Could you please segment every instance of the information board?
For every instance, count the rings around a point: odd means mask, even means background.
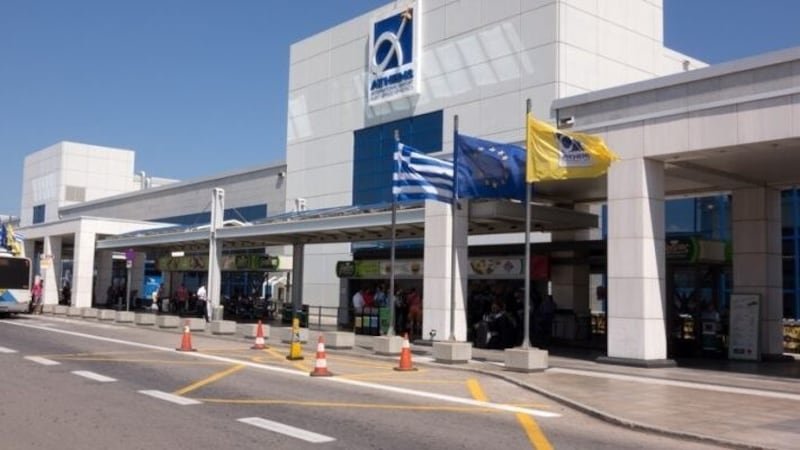
[[[760,302],[760,296],[757,294],[732,294],[730,301],[730,318],[728,355],[729,359],[756,360],[760,358],[759,350]]]

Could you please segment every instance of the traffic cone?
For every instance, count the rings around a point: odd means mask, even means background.
[[[394,370],[399,371],[414,371],[419,370],[414,367],[411,359],[411,355],[410,346],[408,338],[408,333],[404,334],[402,347],[399,364]]]
[[[298,318],[293,318],[292,327],[292,336],[290,345],[289,354],[286,358],[289,360],[303,360],[304,358],[302,354],[302,346],[300,341],[299,320]]]
[[[314,370],[310,372],[310,376],[314,377],[319,376],[332,376],[333,374],[327,369],[326,355],[324,343],[324,338],[321,334],[318,339],[315,366]]]
[[[196,351],[196,349],[192,346],[189,322],[185,322],[184,330],[182,338],[181,347],[175,349],[178,351]]]
[[[261,320],[258,321],[256,336],[254,345],[250,348],[256,350],[266,349],[264,334]]]

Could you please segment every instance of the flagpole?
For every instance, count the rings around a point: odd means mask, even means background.
[[[530,307],[531,291],[530,268],[531,262],[530,239],[531,217],[530,205],[532,198],[532,183],[528,182],[526,175],[525,218],[525,242],[524,279],[524,318],[523,322],[524,330],[524,334],[522,346],[523,349],[529,349],[531,345],[530,338]],[[527,98],[526,105],[525,125],[526,141],[527,141],[527,125],[528,116],[531,111],[531,100]],[[526,158],[530,158],[530,150],[528,149]]]
[[[391,226],[390,262],[390,273],[389,294],[388,292],[390,314],[389,319],[389,327],[387,331],[388,336],[395,336],[395,267],[396,227],[396,211],[397,201],[394,192],[394,180],[392,186]],[[393,174],[393,179],[397,171],[399,162],[396,159],[396,155],[399,148],[399,130],[394,130],[394,140],[393,163],[394,167]]]
[[[458,131],[458,115],[454,115],[453,154],[453,192],[451,208],[451,264],[450,279],[451,283],[450,302],[450,332],[449,341],[456,341],[455,332],[456,287],[456,266],[457,262],[456,251],[456,234],[457,230],[456,223],[456,213],[458,206],[458,166],[457,161],[458,149],[456,148]]]

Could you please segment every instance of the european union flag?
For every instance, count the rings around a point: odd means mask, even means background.
[[[524,200],[526,195],[525,181],[526,155],[525,149],[515,145],[498,143],[464,135],[456,134],[455,139],[455,154],[454,158],[457,169],[457,194],[459,198],[503,198]]]

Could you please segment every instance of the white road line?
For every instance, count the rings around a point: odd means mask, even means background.
[[[183,406],[201,404],[202,402],[192,399],[175,395],[161,391],[155,390],[140,390],[139,393],[163,400]]]
[[[90,379],[95,381],[102,382],[113,382],[117,381],[116,379],[99,374],[89,371],[72,371],[73,374]]]
[[[574,369],[562,368],[551,368],[546,370],[546,373],[561,373],[582,376],[586,376],[637,382],[645,384],[663,385],[681,387],[686,388],[730,393],[800,401],[800,395],[796,394],[746,388],[741,388],[692,382],[626,375],[587,371]]]
[[[238,421],[260,428],[275,432],[312,443],[322,443],[335,441],[336,439],[331,437],[316,433],[277,422],[257,417],[240,418]]]
[[[0,347],[0,353],[5,354],[17,353],[17,351],[9,348],[4,347]]]
[[[319,377],[320,382],[334,382],[402,394],[409,396],[433,399],[445,402],[459,404],[508,412],[525,414],[537,417],[553,418],[562,416],[553,412],[504,404],[481,401],[468,398],[440,394],[342,378],[334,377]],[[182,356],[243,365],[257,369],[304,377],[309,378],[309,372],[248,361],[194,352],[176,352],[174,348],[164,347],[118,339],[99,336],[64,330],[44,328],[34,325],[17,322],[0,322],[0,324],[6,324],[35,329],[40,329],[45,331],[134,347],[166,352]]]
[[[24,358],[37,363],[50,366],[51,365],[59,365],[60,363],[56,361],[50,360],[42,357],[34,356],[25,356]]]

